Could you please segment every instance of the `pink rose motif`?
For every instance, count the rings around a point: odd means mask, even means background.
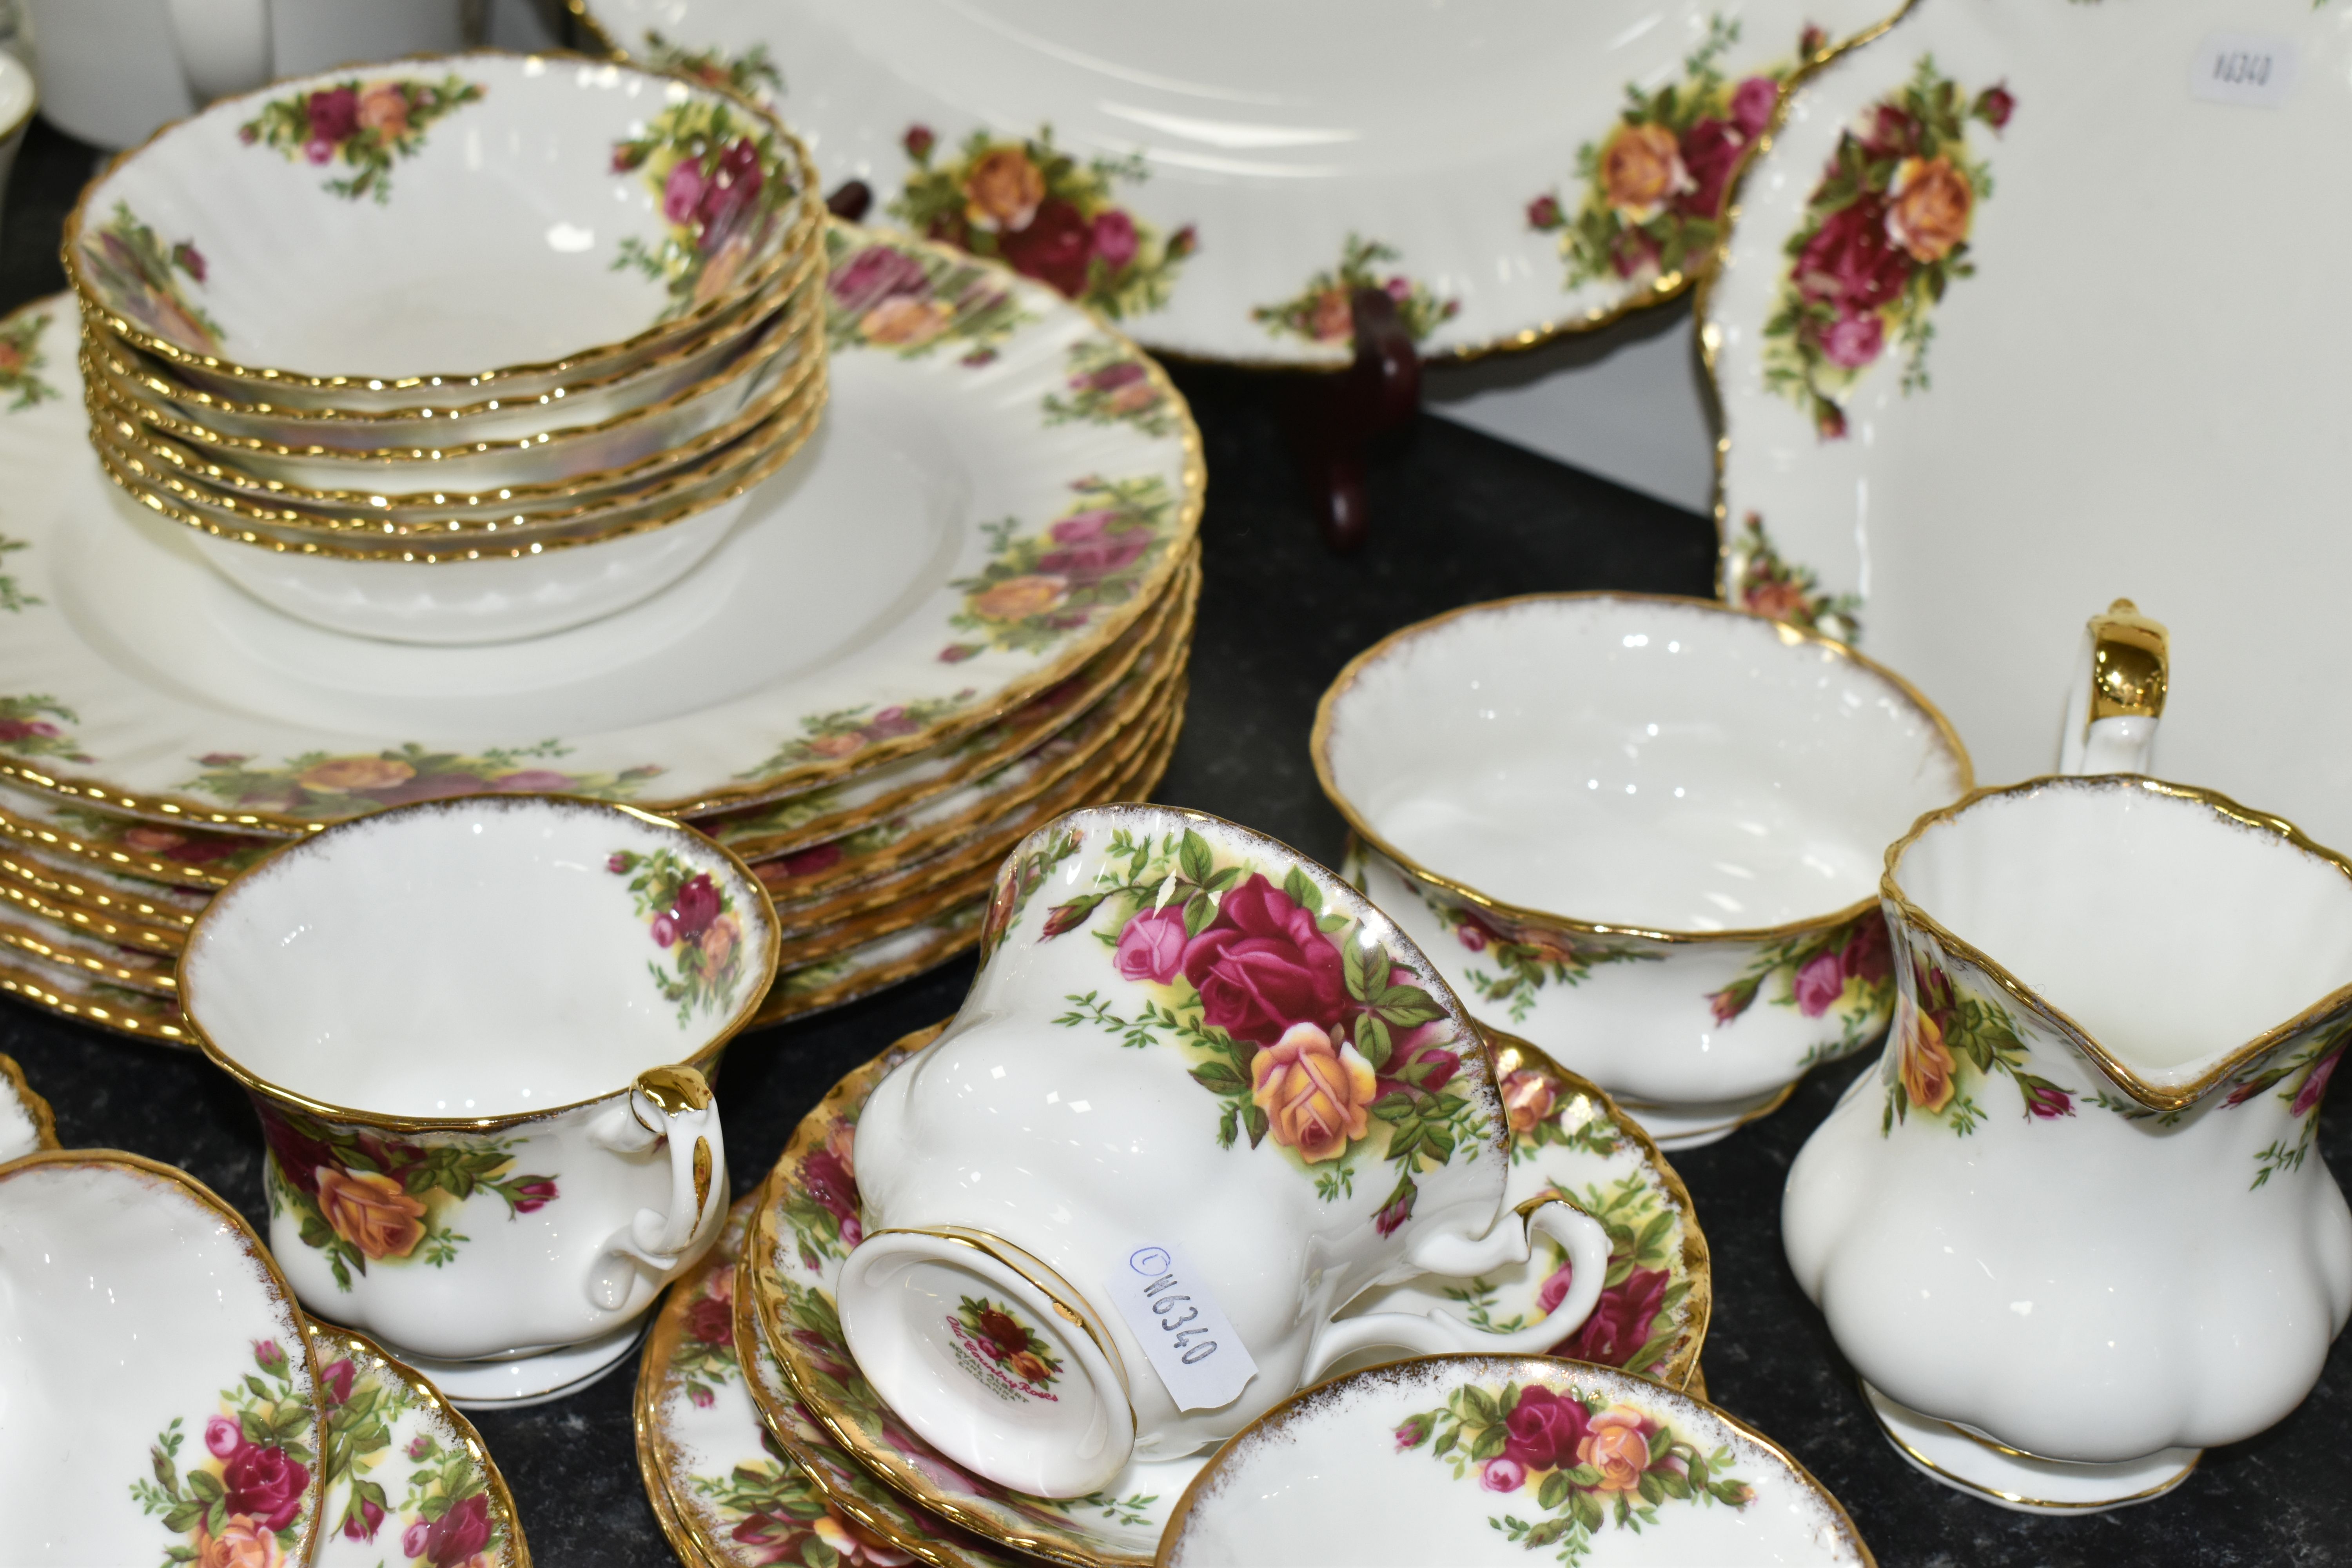
[[[1874,363],[1884,350],[1884,320],[1874,311],[1859,315],[1840,315],[1822,332],[1822,353],[1834,363],[1852,370]]]
[[[650,925],[650,933],[658,947],[666,950],[675,944],[678,935],[675,916],[667,911],[655,917]]]
[[[344,1520],[341,1532],[348,1540],[373,1542],[384,1517],[384,1510],[371,1500],[361,1499],[357,1512]]]
[[[489,790],[500,793],[544,793],[566,791],[573,787],[576,782],[571,775],[549,770],[521,770],[517,772],[501,775],[489,783]]]
[[[664,184],[663,211],[665,219],[673,224],[691,223],[697,213],[703,195],[705,182],[698,163],[691,159],[686,159],[674,165]]]
[[[432,1439],[428,1434],[418,1434],[406,1447],[404,1451],[411,1461],[421,1461],[432,1448]]]
[[[183,240],[174,244],[172,252],[173,263],[189,275],[196,283],[203,284],[206,279],[209,265],[193,241]]]
[[[1520,1462],[1507,1457],[1497,1457],[1486,1462],[1480,1472],[1480,1486],[1488,1491],[1499,1493],[1516,1492],[1525,1484],[1528,1468]]]
[[[2038,1081],[2027,1086],[2025,1090],[2026,1109],[2029,1115],[2037,1119],[2052,1120],[2074,1114],[2071,1098],[2067,1092],[2054,1085]]]
[[[1419,1189],[1416,1185],[1407,1187],[1375,1215],[1374,1219],[1376,1233],[1384,1237],[1391,1236],[1412,1216],[1417,1198]]]
[[[855,1177],[845,1161],[831,1150],[818,1150],[803,1160],[801,1173],[804,1188],[818,1205],[835,1218],[844,1244],[854,1247],[863,1238],[859,1213],[859,1195]]]
[[[920,124],[910,125],[901,140],[908,157],[918,162],[925,160],[936,143],[936,135],[930,129]]]
[[[346,1358],[331,1363],[321,1371],[320,1378],[330,1405],[339,1407],[350,1400],[354,1381],[355,1370],[352,1363]]]
[[[2291,1115],[2298,1118],[2306,1115],[2318,1107],[2323,1100],[2333,1073],[2344,1055],[2345,1046],[2339,1045],[2318,1063],[2311,1071],[2291,1104]]]
[[[312,92],[308,99],[306,108],[310,135],[313,140],[339,143],[352,134],[359,126],[359,98],[355,89],[349,86]]]
[[[1586,1437],[1590,1421],[1584,1405],[1571,1398],[1563,1398],[1538,1384],[1521,1390],[1517,1404],[1504,1421],[1507,1436],[1503,1456],[1536,1471],[1574,1467],[1578,1447]]]
[[[1382,286],[1383,289],[1392,300],[1402,304],[1410,300],[1412,286],[1410,279],[1402,275],[1395,275],[1388,279]]]
[[[1491,934],[1484,925],[1472,918],[1465,916],[1455,929],[1457,939],[1465,949],[1474,953],[1484,952],[1490,942]]]
[[[715,251],[736,232],[764,184],[765,175],[759,163],[757,150],[749,138],[742,138],[722,153],[717,167],[702,187],[696,213],[703,226],[699,247],[706,252]]]
[[[275,1375],[285,1371],[289,1363],[285,1353],[274,1340],[264,1340],[256,1342],[254,1348],[255,1362],[261,1369]]]
[[[56,725],[45,721],[11,720],[0,720],[0,742],[18,741],[33,737],[53,738],[60,732]]]
[[[1122,360],[1102,367],[1090,374],[1074,381],[1074,386],[1081,389],[1108,391],[1144,380],[1148,373],[1138,360]],[[1055,531],[1057,538],[1062,537],[1060,529],[1078,520],[1072,518],[1055,525]],[[1101,516],[1107,519],[1111,514],[1105,512],[1079,514],[1083,516]]]
[[[1792,982],[1793,995],[1801,1015],[1807,1017],[1820,1017],[1843,995],[1847,977],[1843,963],[1843,952],[1837,950],[1827,950],[1814,956],[1799,969]]]
[[[486,1493],[477,1493],[458,1500],[437,1521],[416,1522],[404,1532],[401,1548],[412,1559],[423,1559],[436,1568],[458,1568],[488,1546],[490,1532]]]
[[[625,875],[635,865],[635,858],[627,851],[617,851],[609,856],[606,865],[609,874]]]
[[[1416,1415],[1409,1418],[1394,1429],[1393,1435],[1397,1451],[1406,1451],[1427,1440],[1433,1425],[1427,1415]]]
[[[273,1531],[287,1529],[299,1511],[311,1478],[308,1468],[291,1459],[278,1447],[248,1445],[228,1458],[222,1476],[226,1511],[251,1516]]]
[[[228,1417],[215,1415],[208,1419],[204,1436],[206,1447],[215,1458],[228,1459],[246,1446],[239,1424]]]
[[[1980,93],[1973,107],[1974,114],[1997,132],[2005,128],[2014,110],[2015,99],[2003,83],[1997,85]]]
[[[885,300],[901,295],[919,295],[928,289],[927,277],[920,264],[910,256],[887,246],[874,244],[856,253],[832,276],[828,286],[838,302],[853,312],[863,314]]]
[[[1866,193],[1830,216],[1800,251],[1793,279],[1804,298],[1835,304],[1847,315],[1874,311],[1895,300],[1908,281],[1914,266],[1908,257],[1887,237],[1886,202],[1879,193]]]
[[[1158,984],[1170,984],[1180,971],[1187,941],[1181,904],[1171,904],[1160,909],[1143,910],[1131,919],[1120,933],[1114,961],[1121,977],[1130,981],[1149,980]]]
[[[1259,873],[1224,893],[1215,918],[1186,946],[1183,973],[1202,997],[1205,1022],[1240,1040],[1269,1046],[1295,1023],[1310,1022],[1330,1030],[1348,1009],[1339,951],[1318,928],[1314,917]]]
[[[1134,563],[1150,547],[1153,538],[1150,529],[1138,526],[1117,532],[1107,532],[1098,524],[1092,531],[1039,555],[1036,569],[1079,583],[1095,583]],[[1055,531],[1059,539],[1059,524]]]
[[[894,738],[917,733],[922,726],[908,715],[904,706],[893,705],[878,711],[864,728],[866,733],[873,740]]]
[[[1732,121],[1745,136],[1751,139],[1764,131],[1777,104],[1779,87],[1774,78],[1760,75],[1748,78],[1735,89],[1729,107]]]
[[[536,1212],[559,1197],[558,1184],[552,1179],[540,1178],[520,1184],[516,1189],[515,1212],[524,1214]]]
[[[1539,230],[1549,230],[1559,226],[1562,221],[1562,214],[1559,203],[1555,195],[1546,195],[1531,200],[1527,209],[1527,218],[1530,227]]]
[[[1136,258],[1139,247],[1138,233],[1131,218],[1123,211],[1112,207],[1096,216],[1092,228],[1092,245],[1094,255],[1114,272],[1126,266]]]
[[[1622,1366],[1649,1343],[1670,1278],[1665,1270],[1636,1268],[1618,1285],[1604,1289],[1586,1321],[1547,1353],[1612,1366]],[[1547,1313],[1558,1306],[1571,1284],[1571,1268],[1566,1264],[1546,1281],[1538,1297],[1538,1307]]]

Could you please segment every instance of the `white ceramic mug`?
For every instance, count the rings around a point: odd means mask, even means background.
[[[45,116],[62,131],[100,146],[118,149],[135,145],[168,121],[186,117],[218,97],[250,89],[277,77],[322,70],[350,63],[463,47],[462,0],[26,0]]]
[[[838,1280],[840,1321],[861,1371],[899,1415],[957,1464],[1036,1496],[1084,1496],[1134,1459],[1175,1458],[1220,1439],[1360,1350],[1539,1352],[1557,1343],[1590,1313],[1608,1271],[1609,1239],[1599,1223],[1558,1198],[1503,1212],[1508,1132],[1486,1043],[1424,957],[1350,886],[1276,842],[1215,818],[1163,807],[1109,806],[1072,813],[1023,841],[1000,874],[973,992],[946,1035],[877,1086],[861,1116],[855,1153],[866,1230]],[[1464,1278],[1528,1258],[1533,1230],[1557,1239],[1570,1256],[1571,1289],[1553,1310],[1517,1332],[1490,1332],[1444,1310],[1333,1318],[1364,1290],[1424,1273]]]
[[[366,1331],[430,1363],[525,1356],[623,1333],[717,1236],[728,1202],[723,1137],[705,1074],[762,1000],[776,961],[777,940],[763,889],[735,858],[687,828],[635,809],[562,796],[488,796],[415,804],[337,826],[277,851],[217,894],[193,927],[180,966],[181,1002],[207,1054],[248,1090],[266,1131],[272,1248],[310,1311]]]
[[[1793,1162],[1781,1214],[1788,1256],[1901,1450],[1937,1478],[2009,1506],[2081,1511],[2157,1496],[2182,1479],[2203,1447],[2250,1437],[2284,1415],[2312,1386],[2352,1307],[2352,1211],[2313,1146],[2320,1101],[2352,1031],[2352,865],[2284,823],[2207,793],[2127,774],[2038,780],[1976,795],[1924,818],[1886,853],[1881,897],[1894,936],[1901,998],[1878,1072],[1861,1076]]]

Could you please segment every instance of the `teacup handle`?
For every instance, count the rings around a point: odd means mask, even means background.
[[[2104,613],[2087,621],[2062,741],[2059,772],[2074,775],[2150,772],[2153,747],[2168,686],[2168,636],[2163,625],[2139,613],[2131,600],[2119,598]]]
[[[725,1193],[715,1193],[717,1173],[724,1169],[723,1136],[714,1096],[703,1076],[690,1066],[652,1068],[637,1077],[624,1106],[616,1107],[592,1129],[591,1137],[597,1144],[618,1152],[636,1154],[667,1138],[669,1155],[670,1192],[667,1213],[640,1208],[630,1225],[611,1237],[593,1265],[585,1288],[591,1301],[606,1310],[619,1310],[627,1300],[635,1269],[613,1265],[625,1258],[665,1272],[677,1266],[687,1248],[715,1217],[714,1205],[724,1207]]]
[[[1416,1246],[1408,1258],[1420,1271],[1452,1278],[1471,1278],[1504,1265],[1527,1262],[1538,1232],[1549,1237],[1567,1250],[1571,1270],[1570,1289],[1561,1301],[1538,1322],[1510,1332],[1481,1329],[1447,1311],[1370,1313],[1328,1323],[1310,1349],[1303,1381],[1312,1384],[1347,1356],[1367,1349],[1393,1348],[1422,1354],[1475,1352],[1500,1354],[1540,1354],[1574,1332],[1592,1311],[1605,1285],[1611,1254],[1610,1238],[1601,1224],[1570,1200],[1555,1194],[1519,1205],[1523,1225],[1497,1224],[1482,1238],[1439,1234]]]

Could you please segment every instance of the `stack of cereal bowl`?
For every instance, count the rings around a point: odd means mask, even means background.
[[[212,893],[276,843],[389,806],[463,794],[556,792],[625,802],[683,818],[749,861],[774,902],[782,953],[762,1022],[842,1003],[937,964],[975,942],[993,867],[1038,825],[1076,806],[1149,795],[1181,725],[1204,477],[1198,430],[1164,373],[1093,314],[998,264],[827,220],[799,145],[764,113],[715,88],[594,61],[475,55],[339,72],[222,103],[116,163],[93,184],[68,234],[79,300],[44,300],[0,321],[0,484],[15,500],[0,547],[0,991],[144,1037],[184,1039],[173,963]],[[675,941],[695,941],[712,912],[677,889],[646,885]]]
[[[720,89],[610,65],[477,53],[406,62],[384,74],[278,83],[167,128],[93,182],[68,223],[65,255],[83,311],[83,366],[93,441],[110,477],[142,502],[183,524],[208,563],[278,610],[349,633],[421,643],[496,643],[579,625],[650,596],[693,568],[729,531],[750,487],[787,462],[815,428],[824,400],[821,214],[803,148],[763,110]]]

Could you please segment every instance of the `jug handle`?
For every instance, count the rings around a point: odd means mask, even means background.
[[[167,0],[167,11],[184,77],[199,106],[258,87],[273,78],[270,0]]]
[[[726,1199],[718,1179],[724,1167],[723,1137],[714,1096],[701,1074],[689,1066],[652,1068],[637,1077],[624,1106],[614,1107],[591,1132],[594,1142],[618,1152],[636,1153],[666,1139],[669,1153],[670,1192],[667,1213],[640,1208],[629,1226],[613,1235],[592,1265],[585,1289],[593,1303],[608,1310],[620,1310],[629,1295],[635,1268],[614,1265],[627,1258],[664,1273],[677,1267],[687,1249],[714,1219]]]
[[[2116,773],[2147,773],[2168,685],[2168,634],[2163,625],[2140,613],[2131,600],[2117,598],[2105,613],[2091,617],[2086,625],[2062,740],[2059,772],[2074,775]]]
[[[1524,1263],[1531,1254],[1535,1235],[1541,1232],[1567,1251],[1571,1271],[1570,1288],[1559,1304],[1536,1322],[1507,1333],[1482,1329],[1440,1308],[1423,1313],[1381,1311],[1327,1323],[1310,1349],[1302,1382],[1312,1384],[1345,1357],[1365,1349],[1393,1348],[1422,1355],[1470,1352],[1497,1354],[1541,1354],[1574,1332],[1591,1313],[1604,1287],[1611,1257],[1611,1242],[1601,1224],[1570,1200],[1558,1194],[1529,1200],[1514,1211],[1521,1225],[1497,1224],[1485,1237],[1475,1240],[1440,1234],[1413,1250],[1409,1260],[1424,1272],[1459,1278],[1473,1276],[1508,1263]]]

